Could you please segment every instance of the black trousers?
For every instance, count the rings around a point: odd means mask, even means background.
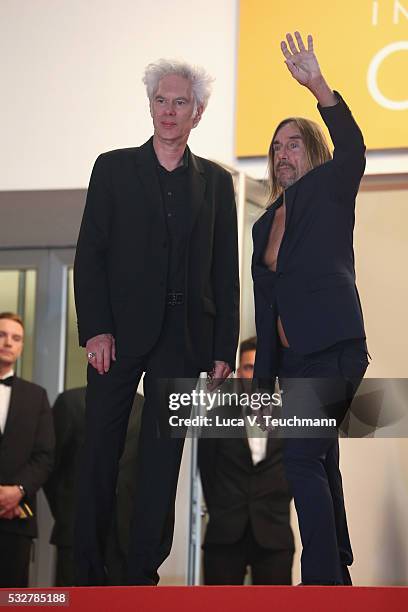
[[[325,437],[319,438],[315,431],[310,431],[308,437],[296,437],[296,432],[285,438],[283,457],[286,474],[295,502],[303,548],[301,560],[302,584],[352,584],[348,569],[354,560],[348,530],[339,462],[338,430],[335,426],[331,431],[325,430]],[[334,417],[339,427],[344,418],[368,365],[367,353],[365,340],[350,340],[334,346],[324,351],[304,356],[298,355],[290,349],[281,349],[280,358],[279,380],[282,391],[283,416],[324,417]]]
[[[290,585],[293,556],[293,550],[273,550],[262,547],[257,543],[249,523],[246,530],[241,539],[231,544],[211,544],[205,545],[203,558],[204,568],[204,585],[242,585],[249,565],[251,570],[252,584],[257,585]]]
[[[78,495],[78,505],[75,522],[74,550],[78,585],[103,585],[107,583],[106,569],[104,561],[107,537],[112,519],[119,460],[123,451],[129,415],[140,378],[144,371],[144,403],[138,451],[135,503],[131,527],[128,557],[128,584],[155,585],[159,581],[158,568],[169,554],[173,540],[175,499],[179,471],[185,437],[173,438],[169,423],[167,391],[171,390],[173,379],[182,377],[195,378],[198,374],[197,367],[187,361],[184,338],[184,305],[167,308],[160,337],[154,349],[147,355],[136,358],[119,355],[107,374],[100,376],[93,367],[88,366],[88,382],[86,400],[86,436],[82,456]],[[167,379],[167,387],[162,382]]]
[[[108,535],[105,553],[106,581],[106,586],[121,586],[126,585],[128,580],[127,561],[127,555],[125,551],[121,550],[116,531],[113,528]],[[68,587],[75,586],[76,582],[75,577],[75,570],[74,551],[72,546],[57,546],[55,586],[64,587]]]
[[[30,556],[32,545],[32,538],[25,536],[9,533],[0,533],[0,588],[23,588],[28,587],[29,571]]]

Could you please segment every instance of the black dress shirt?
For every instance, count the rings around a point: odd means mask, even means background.
[[[185,289],[185,278],[186,252],[188,240],[188,216],[189,212],[188,199],[188,151],[186,148],[183,158],[183,164],[172,171],[169,171],[161,165],[157,159],[157,170],[167,223],[169,246],[169,265],[167,281],[168,292],[172,291],[184,293]]]

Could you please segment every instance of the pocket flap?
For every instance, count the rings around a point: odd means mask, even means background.
[[[310,292],[318,291],[346,285],[350,286],[354,286],[355,283],[353,278],[351,278],[348,274],[344,273],[332,273],[321,276],[308,283],[308,288]]]
[[[204,297],[203,296],[202,302],[203,304],[204,312],[208,313],[214,316],[216,315],[216,307],[214,303],[210,298]]]

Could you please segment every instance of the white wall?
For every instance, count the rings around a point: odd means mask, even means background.
[[[151,123],[145,91],[141,79],[145,65],[161,57],[180,57],[205,66],[216,79],[213,98],[201,124],[191,138],[191,146],[196,153],[226,161],[231,161],[233,134],[236,18],[236,1],[228,0],[199,2],[195,0],[152,0],[3,0],[0,4],[0,53],[3,60],[0,105],[1,136],[0,169],[0,189],[23,189],[83,187],[87,185],[92,164],[98,153],[104,150],[141,144],[151,135]]]
[[[151,135],[151,123],[141,78],[145,65],[159,57],[182,57],[205,66],[216,79],[213,97],[200,125],[191,137],[192,148],[197,153],[235,166],[239,165],[257,177],[265,176],[265,164],[263,160],[237,164],[234,155],[235,91],[238,8],[238,0],[154,0],[150,3],[143,0],[0,0],[0,55],[2,59],[0,109],[0,190],[86,187],[91,166],[98,153],[109,149],[140,144]],[[389,156],[377,153],[369,158],[368,172],[408,171],[408,153]],[[262,98],[262,82],[254,94],[260,98],[260,112],[268,112],[267,104]]]

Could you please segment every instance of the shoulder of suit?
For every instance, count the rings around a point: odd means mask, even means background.
[[[32,393],[41,394],[42,394],[46,393],[46,389],[43,387],[35,383],[26,380],[19,377],[16,377],[14,381],[13,386],[15,385],[19,387],[20,390]]]
[[[85,405],[86,387],[82,387],[74,388],[61,392],[57,398],[57,400],[63,401],[67,403],[71,403],[75,402],[76,403],[78,402]]]
[[[137,154],[141,147],[132,147],[126,148],[116,149],[104,152],[99,155],[97,159],[112,160],[132,158]]]
[[[191,153],[194,157],[198,165],[202,167],[204,171],[206,171],[230,177],[231,173],[219,164],[213,161],[199,156]]]

